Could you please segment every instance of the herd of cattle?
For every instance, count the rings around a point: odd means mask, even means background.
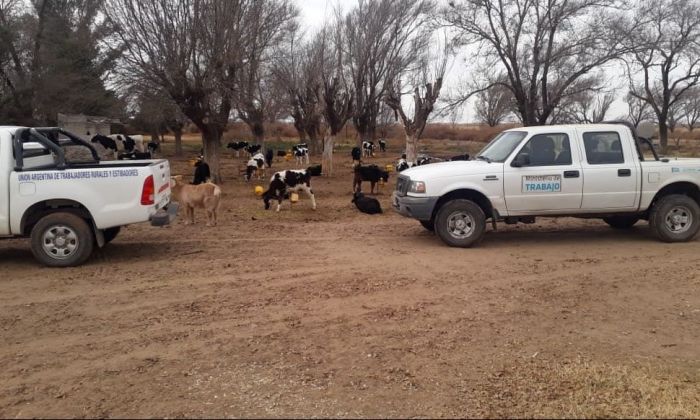
[[[370,182],[370,194],[374,194],[377,184],[387,183],[389,179],[390,169],[400,172],[410,167],[448,160],[469,160],[469,154],[454,156],[448,159],[440,159],[422,155],[413,163],[407,161],[405,154],[390,168],[383,168],[373,164],[364,165],[362,159],[375,156],[375,143],[371,141],[363,141],[361,147],[354,147],[350,152],[353,162],[352,203],[363,213],[372,214],[383,213],[379,201],[362,193],[362,182]],[[201,154],[194,164],[195,169],[192,183],[184,183],[181,177],[173,177],[171,183],[174,196],[186,210],[185,224],[194,223],[194,208],[204,208],[207,214],[207,226],[216,226],[218,209],[221,199],[221,189],[210,181],[211,174],[209,166]],[[295,202],[297,193],[303,193],[310,199],[312,207],[315,211],[317,205],[311,185],[311,178],[322,174],[322,165],[314,165],[301,169],[290,169],[276,172],[272,175],[267,189],[258,191],[264,203],[265,209],[269,209],[273,201],[277,202],[276,211],[279,212],[285,198]],[[261,145],[240,141],[227,143],[227,148],[233,150],[238,158],[243,151],[247,156],[246,168],[241,171],[244,181],[249,182],[255,177],[259,180],[266,176],[266,170],[272,167],[275,156],[287,159],[294,157],[297,166],[309,165],[309,146],[305,143],[299,143],[293,146],[290,151],[267,149],[263,154]],[[118,158],[127,159],[133,154],[149,153],[149,157],[158,148],[149,143],[144,147],[141,136],[116,135],[116,138],[101,136],[95,136],[92,141],[99,142],[106,148],[119,151]],[[378,140],[379,151],[386,152],[386,140]],[[106,141],[123,143],[121,148],[112,148],[113,144]]]
[[[159,143],[151,141],[144,144],[144,140],[142,135],[135,135],[131,136],[124,134],[115,134],[107,136],[98,134],[91,138],[91,142],[97,144],[101,145],[104,149],[113,153],[115,159],[124,160],[128,160],[151,159],[159,149]]]

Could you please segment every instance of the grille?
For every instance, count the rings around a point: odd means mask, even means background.
[[[410,181],[409,177],[399,176],[397,180],[396,190],[397,194],[401,196],[405,196],[407,194],[409,187]]]

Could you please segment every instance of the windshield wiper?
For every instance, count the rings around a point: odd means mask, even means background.
[[[479,156],[476,156],[476,159],[484,160],[488,163],[492,163],[491,159],[486,156],[481,155],[477,155]]]

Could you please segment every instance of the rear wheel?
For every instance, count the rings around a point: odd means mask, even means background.
[[[92,230],[86,221],[72,213],[58,212],[43,217],[33,228],[31,232],[31,249],[36,259],[43,264],[52,267],[68,267],[80,265],[91,255],[94,245],[94,238]]]
[[[700,206],[691,198],[686,195],[674,194],[662,198],[655,204],[650,213],[649,224],[653,234],[660,240],[666,242],[681,242],[688,241],[694,238],[700,228]]]
[[[613,216],[604,218],[603,219],[609,226],[615,229],[628,229],[632,227],[639,221],[639,217],[635,216]]]
[[[485,229],[485,216],[483,210],[476,204],[470,200],[460,199],[456,199],[444,204],[439,210],[435,219],[435,231],[442,240],[450,246],[467,248],[476,244],[482,239]]]

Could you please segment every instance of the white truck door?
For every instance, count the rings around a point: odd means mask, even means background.
[[[577,130],[581,141],[577,141],[577,145],[584,158],[581,161],[584,177],[582,210],[629,210],[637,207],[641,188],[640,181],[641,174],[638,157],[631,138],[627,133],[615,130],[591,130],[583,128]]]
[[[9,176],[14,164],[14,159],[12,155],[12,144],[11,133],[7,130],[0,129],[0,235],[10,235],[10,229],[9,182]]]
[[[509,214],[548,213],[566,213],[574,210],[578,211],[581,205],[583,182],[580,163],[580,154],[576,148],[570,132],[558,131],[536,134],[529,138],[524,144],[504,165],[504,188],[506,204]]]

